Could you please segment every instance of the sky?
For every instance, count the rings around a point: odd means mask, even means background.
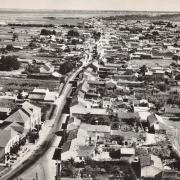
[[[180,13],[180,0],[0,0],[0,8],[31,9],[46,9],[75,10],[126,10],[155,11],[179,11]]]

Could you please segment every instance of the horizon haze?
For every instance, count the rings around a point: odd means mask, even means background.
[[[36,10],[85,10],[98,10],[119,11],[167,11],[171,12],[175,11],[179,12],[180,10],[180,1],[178,0],[162,0],[164,1],[156,0],[150,0],[152,1],[144,0],[92,0],[91,1],[85,0],[34,0],[30,0],[32,1],[24,0],[5,0],[7,1],[0,0],[1,5],[1,9],[14,9],[19,10],[23,9],[23,10],[27,9]]]

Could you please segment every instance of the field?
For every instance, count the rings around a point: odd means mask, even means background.
[[[148,67],[160,66],[167,67],[173,62],[175,62],[174,60],[170,60],[156,59],[143,59],[139,60],[132,60],[127,63],[130,65],[134,65],[140,67],[144,65],[146,65]]]
[[[58,90],[59,82],[60,81],[47,80],[43,80],[29,79],[13,78],[0,78],[0,84],[4,91],[11,90],[23,90],[32,91],[35,87],[38,88],[45,88],[45,89],[47,88],[52,91],[54,91]]]

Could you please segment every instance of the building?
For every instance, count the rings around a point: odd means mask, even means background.
[[[77,150],[78,152],[79,146],[85,146],[87,145],[88,135],[86,131],[81,129],[75,129],[77,130],[73,130],[69,131],[68,135],[67,140],[63,145],[61,154],[62,160],[67,160],[72,158],[74,159],[79,156]]]
[[[45,74],[52,74],[54,71],[54,66],[53,66],[49,63],[47,63],[43,65],[40,69],[40,73]]]
[[[35,128],[36,128],[37,125],[41,125],[41,108],[38,107],[28,102],[24,102],[22,105],[22,107],[16,111],[3,121],[5,122],[3,123],[15,123],[15,122],[21,125],[24,129],[24,133],[27,134],[27,133]]]
[[[161,160],[158,156],[150,155],[146,156],[141,156],[140,155],[139,160],[141,171],[141,179],[144,180],[154,180],[157,175],[162,172],[163,168],[163,166]]]

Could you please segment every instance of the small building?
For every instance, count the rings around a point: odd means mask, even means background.
[[[87,131],[89,139],[89,143],[91,144],[92,143],[96,143],[98,141],[104,140],[104,138],[108,138],[110,137],[111,127],[106,125],[94,125],[83,123],[81,123],[80,128],[81,129]]]
[[[135,149],[133,148],[120,148],[120,155],[123,157],[129,157],[135,155]]]
[[[46,95],[44,93],[40,93],[32,92],[30,94],[29,92],[28,99],[31,101],[44,101],[44,99]]]

